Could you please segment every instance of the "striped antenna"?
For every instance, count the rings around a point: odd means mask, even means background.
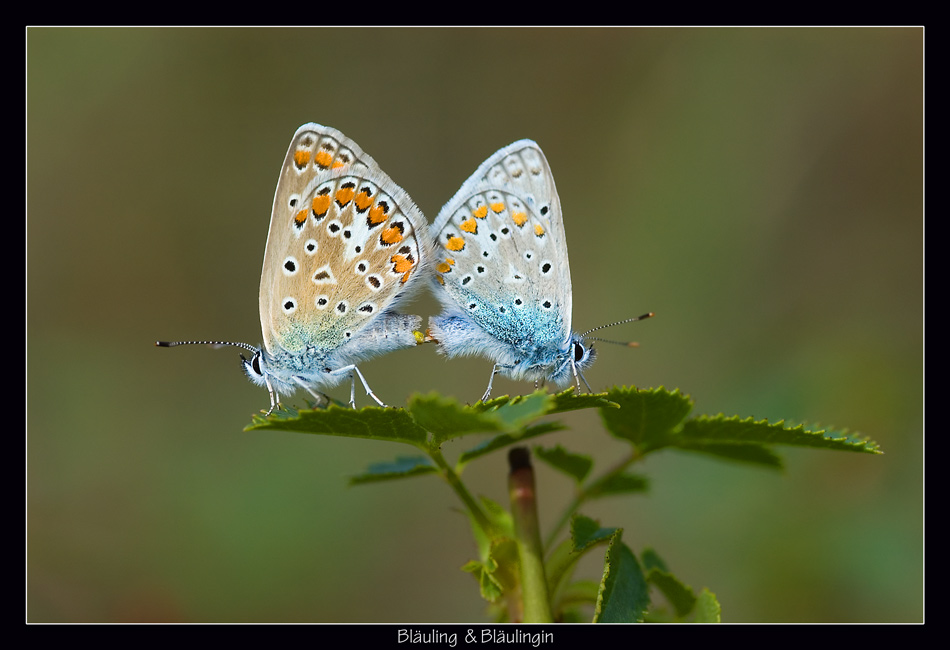
[[[174,341],[170,342],[166,341],[156,341],[155,345],[159,347],[174,347],[184,345],[208,345],[215,349],[227,346],[239,347],[255,353],[259,350],[250,344],[224,341]]]
[[[597,337],[587,337],[592,332],[622,324],[643,320],[654,316],[655,312],[650,312],[640,316],[623,320],[593,328],[582,334],[582,337],[588,340],[597,341],[631,347],[639,347],[639,343],[632,341],[627,342],[611,340]]]

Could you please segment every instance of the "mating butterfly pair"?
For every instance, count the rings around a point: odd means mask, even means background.
[[[310,122],[297,129],[284,161],[275,195],[262,272],[259,300],[263,345],[212,341],[157,342],[162,348],[185,344],[234,345],[253,353],[241,361],[250,380],[269,389],[271,413],[279,404],[280,396],[302,388],[322,401],[317,389],[335,386],[349,375],[351,379],[350,405],[355,407],[355,383],[358,378],[369,396],[382,405],[355,364],[373,356],[421,343],[421,317],[397,313],[396,308],[428,279],[443,307],[443,314],[430,319],[425,339],[436,342],[446,357],[480,354],[495,362],[483,400],[489,398],[496,373],[518,380],[547,380],[557,384],[578,383],[596,355],[583,336],[571,330],[572,298],[567,249],[559,199],[547,160],[536,142],[522,139],[496,152],[479,167],[441,211],[430,229],[423,215],[410,198],[357,144],[335,129]]]

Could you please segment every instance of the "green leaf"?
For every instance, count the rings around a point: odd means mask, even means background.
[[[481,596],[489,602],[495,603],[505,594],[515,589],[518,583],[518,562],[517,545],[513,539],[505,538],[500,538],[492,541],[488,555],[483,561],[471,560],[463,566],[462,570],[471,573],[479,582]]]
[[[595,545],[609,541],[618,529],[613,527],[609,528],[601,527],[597,521],[583,515],[577,514],[572,521],[572,529],[571,536],[576,551],[582,551]]]
[[[571,520],[571,537],[565,540],[552,551],[546,561],[546,574],[551,601],[557,609],[563,609],[565,591],[571,588],[569,581],[578,562],[585,554],[597,546],[609,542],[618,529],[601,527],[597,521],[583,515],[577,514]]]
[[[479,584],[480,596],[489,602],[493,603],[498,601],[503,595],[504,590],[501,585],[493,574],[493,569],[478,561],[471,560],[462,567],[462,570],[471,574],[475,577]]]
[[[510,445],[522,442],[528,439],[541,435],[566,428],[563,424],[556,422],[546,422],[536,425],[527,427],[515,433],[505,433],[484,441],[475,447],[462,453],[458,459],[456,468],[458,472],[467,463],[474,459]]]
[[[606,393],[609,400],[619,405],[620,409],[608,408],[600,408],[601,416],[608,431],[614,436],[631,442],[643,453],[666,446],[673,431],[679,427],[691,410],[693,405],[691,400],[675,391],[671,393],[662,387],[656,389],[640,390],[633,387],[615,387]]]
[[[644,549],[641,555],[641,560],[643,564],[644,570],[648,571],[652,569],[657,569],[663,571],[668,571],[667,565],[654,549],[648,547]]]
[[[574,388],[570,388],[554,395],[554,400],[553,405],[548,412],[549,414],[558,413],[591,408],[621,408],[618,404],[609,400],[608,393],[577,393]]]
[[[403,478],[439,472],[437,468],[428,457],[399,457],[395,461],[372,464],[364,473],[350,477],[350,484],[354,485]]]
[[[690,587],[684,584],[668,572],[658,569],[652,569],[647,572],[647,580],[658,588],[673,607],[678,617],[682,618],[691,612],[696,604],[697,598]]]
[[[772,424],[765,420],[755,421],[752,417],[741,419],[737,416],[728,417],[720,415],[715,417],[703,416],[687,421],[673,444],[686,448],[695,449],[698,441],[706,443],[742,443],[775,444],[851,451],[878,454],[882,453],[877,443],[863,436],[842,431],[827,430],[822,428],[806,429],[804,425],[787,425],[782,421]]]
[[[759,444],[718,442],[712,442],[700,439],[690,439],[683,437],[677,437],[673,446],[677,449],[708,454],[725,459],[762,465],[776,469],[780,469],[784,466],[781,457],[770,449]]]
[[[554,397],[542,390],[527,395],[514,398],[492,412],[505,423],[507,430],[519,429],[532,420],[547,414],[551,411],[555,403]]]
[[[696,615],[694,621],[697,623],[721,623],[721,607],[714,594],[704,587],[697,600]]]
[[[277,430],[324,435],[398,442],[412,445],[427,450],[427,432],[414,421],[407,411],[402,409],[371,407],[366,407],[358,410],[340,407],[331,404],[328,408],[320,410],[302,410],[294,415],[282,411],[267,417],[255,416],[251,424],[244,430]]]
[[[505,422],[492,412],[485,413],[468,406],[460,404],[456,399],[441,396],[435,393],[424,395],[414,395],[410,398],[407,409],[418,426],[434,434],[437,446],[448,439],[474,433],[492,432],[506,430]]]
[[[562,446],[558,445],[553,448],[549,449],[538,446],[534,447],[535,455],[555,468],[571,476],[577,483],[581,483],[589,473],[593,466],[593,459],[589,456],[576,454],[566,451]]]
[[[443,397],[434,393],[424,396],[413,396],[407,408],[417,424],[433,434],[431,444],[437,449],[446,441],[474,433],[485,433],[504,432],[517,441],[526,437],[524,433],[518,431],[532,420],[549,413],[555,403],[552,395],[542,391],[538,391],[529,395],[511,399],[504,397],[471,406],[463,405],[454,399]],[[534,435],[555,429],[537,430]]]
[[[597,600],[593,622],[612,623],[623,623],[642,622],[647,608],[650,602],[648,585],[638,562],[631,550],[621,541],[622,529],[618,529],[611,537],[606,554],[603,575]]]
[[[615,474],[608,474],[603,478],[591,484],[585,491],[586,497],[590,499],[637,492],[644,492],[648,490],[649,482],[647,478],[638,475],[626,473],[619,473]]]

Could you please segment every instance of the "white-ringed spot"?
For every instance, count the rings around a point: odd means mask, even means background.
[[[289,296],[282,299],[281,304],[281,308],[285,315],[290,315],[296,311],[297,305],[296,300]]]
[[[285,276],[292,276],[296,274],[299,268],[298,260],[292,256],[288,256],[284,261],[282,265],[283,272]]]
[[[383,287],[384,281],[382,277],[376,274],[368,274],[366,278],[365,282],[370,289],[375,292],[379,291]]]

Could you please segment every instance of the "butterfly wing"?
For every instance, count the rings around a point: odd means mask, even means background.
[[[432,228],[435,243],[435,290],[445,309],[441,317],[432,320],[430,328],[447,356],[480,353],[509,368],[507,374],[515,378],[538,378],[555,363],[554,356],[569,348],[571,327],[571,281],[561,208],[551,169],[540,147],[534,141],[522,140],[501,149],[484,162],[440,212]]]
[[[429,245],[426,220],[407,193],[390,179],[370,156],[338,130],[310,122],[298,128],[285,157],[275,195],[262,272],[259,302],[263,337],[272,372],[279,375],[282,368],[299,376],[334,369],[334,366],[416,343],[411,330],[418,317],[402,317],[391,311],[418,283]],[[308,368],[317,361],[325,368]]]

